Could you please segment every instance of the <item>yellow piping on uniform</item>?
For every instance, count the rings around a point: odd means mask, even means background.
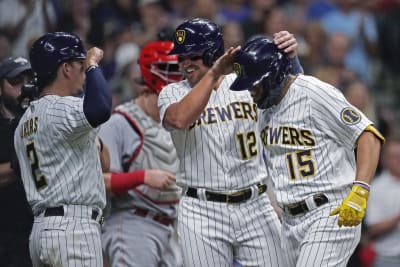
[[[377,138],[381,140],[382,144],[386,143],[385,142],[385,139],[381,133],[372,125],[370,125],[364,130],[367,131],[368,131],[374,134]]]

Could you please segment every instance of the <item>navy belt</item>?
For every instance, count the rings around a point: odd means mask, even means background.
[[[252,194],[252,192],[251,188],[249,188],[233,193],[228,194],[206,191],[205,192],[205,196],[207,201],[221,202],[228,203],[240,203],[246,201],[251,198]],[[199,198],[198,196],[198,192],[196,188],[189,187],[186,192],[187,196],[195,198]],[[260,195],[267,191],[267,185],[259,183],[258,185],[257,183],[258,193]]]

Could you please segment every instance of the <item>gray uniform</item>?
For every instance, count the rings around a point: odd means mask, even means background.
[[[356,163],[354,153],[355,144],[360,135],[372,122],[365,117],[360,111],[347,102],[343,94],[330,85],[309,76],[299,75],[292,84],[283,98],[277,105],[263,111],[259,119],[260,135],[266,154],[266,166],[274,182],[277,201],[284,209],[282,220],[282,246],[287,262],[286,266],[306,267],[313,266],[345,266],[358,243],[360,238],[361,225],[354,227],[339,227],[337,223],[338,218],[329,216],[330,211],[339,206],[350,190],[355,177]],[[301,211],[306,206],[309,212]],[[318,193],[324,195],[317,198]]]
[[[75,97],[62,97],[54,95],[48,95],[33,101],[21,119],[15,133],[15,146],[21,169],[21,175],[27,196],[28,201],[32,208],[35,218],[30,241],[30,253],[34,266],[71,266],[82,263],[86,266],[102,266],[100,234],[100,225],[101,211],[105,205],[105,190],[97,147],[95,141],[97,130],[93,129],[87,120],[83,112],[83,99]]]
[[[117,195],[111,198],[111,210],[106,219],[102,235],[103,249],[112,266],[136,266],[176,266],[176,260],[169,243],[173,229],[171,223],[177,216],[177,206],[181,193],[181,189],[175,185],[171,186],[164,190],[157,190],[144,185],[129,190],[126,194]],[[179,162],[169,133],[164,130],[161,125],[145,114],[140,107],[132,101],[117,107],[110,120],[102,126],[99,135],[109,148],[112,172],[128,172],[143,169],[160,169],[174,173],[178,171]]]
[[[282,266],[282,256],[280,250],[280,224],[277,216],[272,207],[266,194],[258,195],[257,183],[265,182],[267,178],[267,173],[263,163],[261,142],[255,133],[257,118],[257,109],[248,91],[238,92],[229,91],[229,87],[236,75],[232,74],[225,77],[218,89],[213,91],[206,107],[196,122],[186,130],[169,129],[180,159],[180,170],[177,177],[177,183],[186,188],[191,187],[197,190],[198,198],[183,196],[180,203],[178,222],[178,231],[182,246],[185,266],[231,266],[234,257],[245,266]],[[192,89],[187,80],[167,85],[160,93],[158,103],[161,118],[165,117],[165,112],[170,105],[181,100]],[[238,204],[230,204],[222,202],[206,201],[206,191],[225,193],[233,193],[245,189],[251,189],[251,198]]]

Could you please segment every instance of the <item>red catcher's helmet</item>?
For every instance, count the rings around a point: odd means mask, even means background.
[[[169,41],[154,41],[146,44],[142,49],[139,57],[138,62],[140,66],[141,73],[144,83],[148,86],[158,94],[164,86],[170,83],[180,81],[182,78],[182,74],[179,70],[178,61],[178,55],[169,55],[169,52],[174,48],[174,43]]]

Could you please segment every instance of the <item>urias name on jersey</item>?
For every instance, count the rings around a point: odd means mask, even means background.
[[[21,128],[20,135],[21,138],[25,138],[36,132],[38,128],[38,117],[34,117],[29,119],[24,122],[23,123]]]

